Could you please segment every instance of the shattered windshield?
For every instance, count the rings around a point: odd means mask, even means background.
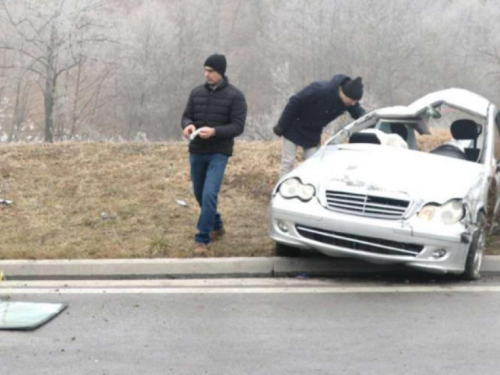
[[[350,143],[374,144],[394,146],[475,162],[480,162],[484,140],[484,119],[466,112],[447,105],[441,105],[429,109],[430,113],[422,113],[419,117],[395,119],[390,116],[378,118],[369,118],[362,122],[353,123],[340,131],[328,141],[327,145],[336,145]]]

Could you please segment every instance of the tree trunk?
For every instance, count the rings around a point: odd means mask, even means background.
[[[44,93],[45,118],[45,142],[50,143],[54,142],[53,135],[53,115],[55,100],[54,101],[55,96],[54,89],[54,80],[47,76],[46,83],[46,90]]]
[[[77,67],[78,67],[77,74],[74,100],[73,107],[72,121],[70,135],[71,138],[74,138],[76,134],[78,117],[79,117],[78,112],[78,108],[80,96],[81,72],[82,74],[82,59],[80,55],[79,61]]]
[[[53,116],[55,101],[55,95],[56,79],[54,50],[56,37],[56,30],[54,26],[52,26],[50,43],[47,47],[47,73],[45,79],[44,101],[45,111],[45,142],[50,143],[54,141],[53,135],[54,123]]]
[[[17,83],[16,88],[16,94],[14,111],[11,123],[11,127],[9,136],[8,141],[9,143],[14,141],[17,137],[16,130],[16,124],[17,124],[19,120],[18,120],[20,112],[20,99],[21,91],[22,79],[20,78]]]

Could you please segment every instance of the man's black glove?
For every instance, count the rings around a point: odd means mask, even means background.
[[[284,129],[278,125],[277,125],[273,127],[273,132],[279,137],[283,136],[284,132]]]

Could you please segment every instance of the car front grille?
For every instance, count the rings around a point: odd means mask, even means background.
[[[341,191],[326,190],[326,197],[327,207],[332,210],[363,216],[387,219],[401,219],[404,215],[410,203],[409,200],[398,199],[386,197],[382,197],[373,195],[358,194]]]
[[[391,255],[415,257],[424,249],[422,245],[413,244],[368,237],[349,234],[341,233],[303,226],[296,226],[297,231],[301,236],[311,240],[348,249],[385,255]]]

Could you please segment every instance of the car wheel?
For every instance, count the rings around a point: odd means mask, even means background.
[[[467,256],[463,278],[466,280],[477,280],[481,278],[480,272],[486,240],[485,218],[483,213],[480,213],[478,217],[477,224],[478,228],[475,232],[472,239]]]
[[[275,246],[275,255],[281,257],[297,257],[299,256],[301,252],[299,248],[297,248],[278,243],[276,243]]]

